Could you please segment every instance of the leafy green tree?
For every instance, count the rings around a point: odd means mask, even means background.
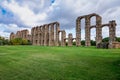
[[[6,38],[0,36],[0,45],[8,45],[10,43],[8,39],[4,39]]]
[[[120,37],[116,37],[116,41],[120,42]]]
[[[16,39],[12,39],[11,42],[12,45],[21,45],[22,43],[22,38],[14,38]]]
[[[22,39],[22,45],[28,45],[28,40],[24,39]]]
[[[85,40],[82,40],[81,43],[81,45],[85,46]]]
[[[76,45],[76,41],[73,41],[73,45],[75,46]]]
[[[91,41],[91,46],[96,46],[96,41],[92,40]]]
[[[106,38],[102,39],[102,42],[109,42],[109,37],[104,37]],[[116,37],[116,41],[120,42],[120,37]]]
[[[106,37],[102,39],[102,42],[109,42],[109,37]]]
[[[17,38],[13,39],[10,41],[12,45],[31,45],[32,43],[28,40],[20,38]]]

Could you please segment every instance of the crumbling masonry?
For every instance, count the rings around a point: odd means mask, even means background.
[[[77,41],[76,42],[76,46],[81,46],[81,20],[84,19],[85,19],[85,46],[91,46],[90,41],[91,40],[90,37],[90,32],[92,28],[96,28],[96,45],[97,45],[102,42],[102,28],[106,26],[110,27],[109,28],[109,38],[110,36],[109,43],[109,48],[113,48],[113,46],[117,45],[117,46],[119,45],[115,42],[116,32],[116,24],[115,20],[110,21],[106,24],[102,24],[102,19],[100,15],[94,13],[92,14],[86,15],[78,17],[76,20],[76,38],[73,38],[73,36],[70,32],[68,35],[68,38],[66,38],[66,34],[65,30],[60,30],[60,24],[58,22],[48,23],[50,24],[45,24],[40,26],[34,27],[31,29],[31,35],[30,35],[28,30],[17,31],[17,33],[15,34],[12,32],[10,35],[10,39],[19,38],[27,39],[27,40],[31,41],[33,45],[48,46],[66,46],[66,41],[68,42],[68,46],[72,46],[73,40]],[[91,25],[91,18],[94,17],[96,18],[96,25]]]
[[[109,28],[109,39],[110,37],[109,42],[109,46],[111,49],[113,45],[112,44],[114,41],[115,43],[116,31],[116,24],[115,20],[111,21],[108,21],[110,22],[106,24],[102,24],[102,19],[100,15],[94,13],[92,14],[86,15],[78,17],[76,20],[76,46],[81,46],[81,42],[80,44],[81,40],[81,20],[84,19],[85,19],[85,46],[90,46],[91,45],[90,42],[90,32],[91,28],[96,28],[96,45],[97,45],[102,42],[102,28],[106,26],[110,27]],[[94,17],[96,18],[96,25],[91,25],[91,18]]]

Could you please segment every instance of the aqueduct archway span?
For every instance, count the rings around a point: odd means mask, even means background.
[[[90,46],[90,33],[91,19],[92,17],[96,17],[96,43],[102,42],[101,41],[102,39],[101,34],[102,36],[101,31],[102,31],[101,28],[102,21],[101,20],[101,16],[100,16],[97,14],[93,13],[93,14],[86,15],[78,17],[76,20],[76,46],[80,46],[81,45],[80,41],[81,43],[81,21],[84,17],[85,21],[85,44],[86,46]]]

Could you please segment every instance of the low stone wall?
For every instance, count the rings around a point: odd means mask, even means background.
[[[109,46],[109,48],[112,48],[110,49],[114,48],[115,49],[120,48],[120,42],[112,42]]]

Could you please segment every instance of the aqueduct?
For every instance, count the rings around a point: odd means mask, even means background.
[[[73,44],[73,40],[77,41],[76,42],[76,46],[81,46],[81,27],[82,25],[81,20],[84,19],[85,21],[85,46],[91,46],[90,42],[91,38],[90,40],[91,37],[90,32],[91,34],[91,29],[94,28],[96,29],[96,35],[95,39],[96,41],[96,45],[97,45],[102,42],[102,28],[106,26],[108,26],[109,30],[109,47],[112,48],[116,45],[120,47],[120,43],[115,43],[116,31],[116,24],[115,20],[110,21],[106,24],[102,24],[102,17],[99,15],[94,13],[92,14],[85,15],[83,16],[79,16],[76,20],[76,38],[73,38],[73,37],[72,33],[69,33],[67,38],[66,39],[66,34],[65,30],[60,30],[60,26],[59,22],[55,22],[34,27],[31,29],[31,33],[30,35],[28,30],[17,31],[17,32],[15,35],[13,32],[10,34],[10,38],[11,40],[15,38],[21,38],[29,40],[32,42],[32,45],[49,46],[66,46],[66,41],[68,42],[68,46],[72,46]],[[94,16],[96,20],[95,23],[96,23],[95,25],[91,25],[92,20],[91,20]]]
[[[107,26],[109,27],[109,35],[110,39],[109,42],[111,43],[115,41],[116,33],[115,35],[116,30],[115,32],[116,28],[116,22],[114,20],[109,22],[108,24],[102,24],[102,20],[101,16],[100,16],[97,14],[93,13],[93,14],[86,15],[78,17],[76,20],[76,46],[81,46],[81,42],[80,44],[81,40],[81,20],[84,19],[85,19],[85,44],[86,46],[90,46],[90,32],[91,28],[96,28],[96,45],[101,42],[102,42],[102,27]],[[91,25],[91,18],[94,17],[96,18],[96,25]]]

